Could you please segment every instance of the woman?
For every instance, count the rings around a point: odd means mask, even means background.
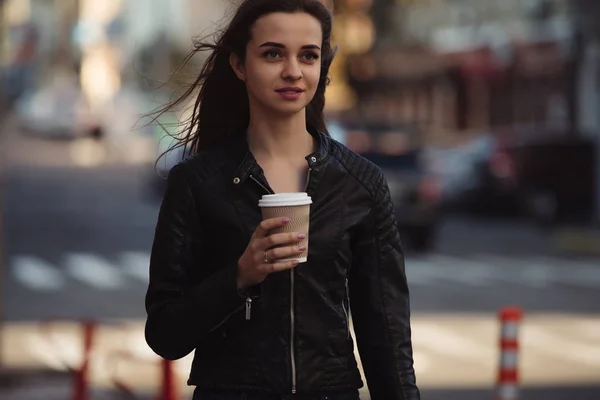
[[[348,310],[351,303],[354,330],[372,400],[419,400],[413,367],[408,292],[402,253],[387,185],[380,169],[328,137],[323,116],[326,79],[334,53],[330,44],[332,16],[318,0],[245,0],[216,44],[196,47],[213,50],[194,86],[178,102],[182,102],[199,88],[191,122],[182,143],[192,155],[171,170],[157,224],[150,266],[150,281],[146,299],[146,340],[154,352],[167,359],[176,360],[196,350],[188,384],[195,386],[195,400],[232,400],[303,399],[356,400],[362,383],[354,355]],[[286,218],[262,220],[257,200],[266,193],[307,191],[312,198],[309,260],[301,264],[278,261],[303,250],[295,245],[307,232],[267,235],[270,230],[288,223]]]

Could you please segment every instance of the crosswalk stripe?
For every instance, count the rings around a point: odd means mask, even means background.
[[[443,355],[465,360],[477,359],[474,355],[482,356],[489,353],[490,349],[482,346],[474,340],[468,338],[462,335],[458,335],[451,330],[444,328],[441,324],[421,322],[412,327],[413,344],[416,348]]]
[[[109,290],[122,288],[125,284],[122,274],[111,264],[107,261],[94,255],[85,253],[70,253],[65,257],[66,268],[69,274],[75,278],[85,283],[98,289]]]
[[[593,266],[589,264],[582,264],[574,263],[573,267],[569,268],[569,272],[564,275],[564,280],[568,283],[578,286],[586,286],[597,287],[600,283],[600,265]]]
[[[545,257],[512,257],[482,254],[475,254],[463,257],[440,254],[430,254],[422,256],[406,256],[406,273],[409,285],[413,286],[458,285],[476,288],[505,283],[539,289],[546,289],[558,284],[564,284],[587,288],[600,288],[600,262],[575,260]],[[32,290],[43,292],[60,291],[69,281],[69,277],[101,290],[111,290],[127,287],[128,283],[148,285],[150,253],[138,251],[127,251],[116,255],[116,262],[113,263],[93,253],[66,253],[64,269],[33,255],[18,255],[10,258],[12,274],[18,282]]]
[[[577,332],[582,335],[584,335],[586,339],[593,340],[600,340],[600,318],[595,319],[583,319],[577,323]]]
[[[546,267],[548,274],[553,274],[554,280],[577,286],[595,287],[600,286],[600,260],[595,262],[591,261],[587,262],[575,260],[568,260],[556,258],[544,257],[539,257],[535,259],[543,262]]]
[[[71,366],[75,367],[76,365],[71,358],[63,353],[63,349],[59,349],[55,343],[50,343],[46,338],[42,338],[38,333],[29,333],[25,338],[26,348],[31,354],[35,355],[36,360],[42,363],[44,367],[56,370],[66,370]],[[66,350],[67,354],[71,354],[69,350]]]
[[[421,348],[413,348],[414,369],[417,373],[417,375],[426,373],[435,363],[432,357],[424,352]],[[359,358],[357,355],[357,359]]]
[[[493,382],[499,363],[498,325],[494,315],[472,315],[445,313],[418,313],[412,318],[413,336],[413,352],[417,377],[421,376],[422,385],[426,387],[447,387],[448,383],[465,388],[489,387]],[[587,326],[593,329],[600,320],[598,315],[573,315],[567,316],[541,314],[528,316],[520,330],[519,371],[522,375],[524,386],[571,386],[594,385],[600,373],[600,337],[593,341],[580,341],[580,327]],[[7,365],[47,366],[54,369],[65,369],[65,365],[78,366],[81,361],[81,335],[78,322],[59,322],[50,331],[42,331],[36,324],[24,323],[8,324],[3,336],[12,347],[26,350],[7,353]],[[134,357],[128,361],[133,368],[119,369],[119,376],[134,384],[155,384],[148,380],[146,366],[156,370],[160,358],[150,350],[144,339],[144,320],[140,318],[119,324],[99,324],[93,352],[90,359],[94,382],[110,382],[110,376],[115,376],[115,354],[124,352]],[[174,368],[178,378],[187,377],[194,354],[190,354],[174,363]],[[355,346],[355,352],[360,367],[360,360]],[[141,393],[143,386],[135,386]]]
[[[473,260],[461,259],[449,256],[439,255],[433,255],[429,257],[435,265],[445,266],[439,269],[448,270],[448,273],[444,274],[444,278],[456,282],[471,286],[477,286],[488,285],[493,282],[494,272],[489,264]]]
[[[472,260],[440,255],[432,255],[416,259],[408,259],[406,263],[407,267],[407,275],[410,284],[422,285],[426,286],[436,283],[450,282],[451,283],[472,286],[485,286],[490,285],[502,279],[502,275],[491,265],[481,260]]]
[[[39,291],[48,292],[57,292],[65,286],[65,280],[61,273],[57,270],[49,263],[35,256],[17,256],[12,259],[12,271],[16,279],[28,288]]]
[[[556,269],[552,266],[541,264],[534,261],[525,268],[520,271],[518,275],[522,276],[522,281],[525,285],[541,288],[546,288],[557,281],[557,276]]]
[[[144,283],[148,283],[149,277],[149,267],[150,257],[148,253],[142,252],[125,252],[120,257],[124,270],[130,275]]]
[[[431,264],[425,260],[414,258],[416,259],[407,259],[405,263],[406,264],[405,268],[408,282],[411,285],[428,285],[435,281],[438,277],[439,273],[431,267]]]
[[[587,344],[582,344],[543,330],[541,328],[532,326],[524,326],[523,337],[523,341],[524,345],[538,350],[543,353],[550,354],[555,357],[565,359],[578,364],[583,363],[591,366],[600,367],[600,348],[591,346]]]
[[[492,284],[497,279],[497,275],[492,266],[482,261],[474,260],[460,259],[455,257],[439,255],[431,255],[426,257],[411,259],[407,259],[407,274],[409,283],[419,285],[429,285],[440,282],[447,282],[471,286],[484,286]]]
[[[485,260],[492,265],[495,270],[503,271],[503,274],[498,274],[497,278],[511,283],[540,288],[546,288],[557,281],[556,269],[546,258],[540,257],[525,257],[513,258],[498,256],[477,255],[477,259]]]

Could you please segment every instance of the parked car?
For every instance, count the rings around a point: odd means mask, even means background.
[[[506,153],[513,165],[517,200],[523,212],[535,221],[545,223],[581,221],[590,221],[594,212],[595,184],[595,171],[596,143],[592,137],[582,135],[577,132],[547,132],[539,131],[533,134],[521,135],[519,139],[506,146]]]
[[[428,170],[422,144],[421,133],[417,127],[410,125],[390,125],[379,123],[364,123],[343,126],[345,131],[342,135],[338,126],[331,135],[335,138],[341,138],[349,148],[378,165],[383,171],[386,177],[394,205],[394,210],[400,232],[412,249],[419,251],[428,250],[434,246],[436,234],[441,218],[439,203],[441,192],[437,179]]]
[[[443,171],[458,171],[458,177],[446,187],[445,206],[463,211],[490,214],[517,214],[519,210],[514,162],[507,149],[498,138],[489,133],[483,133],[445,152],[454,154],[450,162],[443,166]]]
[[[499,182],[495,181],[497,171],[500,172],[501,164],[495,162],[493,166],[487,167],[497,150],[495,138],[490,135],[481,134],[462,143],[448,147],[431,147],[426,150],[426,155],[430,171],[437,179],[441,189],[441,202],[444,208],[454,210],[473,210],[487,207],[488,186],[497,187],[504,191],[504,175],[502,174]]]
[[[38,89],[26,92],[17,100],[15,107],[15,113],[20,130],[25,134],[46,139],[65,139],[69,140],[88,135],[97,127],[97,123],[92,116],[84,96],[79,86],[68,77],[56,77],[51,83]]]
[[[444,205],[458,210],[490,214],[498,212],[528,218],[538,222],[556,222],[560,220],[584,220],[592,215],[594,192],[594,140],[574,132],[539,129],[533,131],[516,131],[481,135],[453,148],[432,150],[430,157],[435,160],[433,169],[442,184]]]

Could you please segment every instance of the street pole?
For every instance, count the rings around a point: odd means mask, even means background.
[[[6,31],[5,16],[5,4],[4,0],[0,0],[0,65],[4,65],[6,61],[4,59],[5,55],[3,51]],[[0,124],[6,116],[7,109],[5,89],[5,78],[0,74]]]
[[[5,83],[3,77],[0,76],[0,378],[5,368],[4,363],[4,359],[2,351],[2,346],[4,335],[4,285],[5,281],[4,276],[5,272],[4,257],[5,225],[3,217],[4,205],[4,189],[5,185],[4,172],[4,165],[6,158],[3,150],[7,146],[3,145],[6,126],[5,121],[8,119],[7,106],[5,99]],[[4,0],[0,0],[0,45],[3,45],[5,30],[3,29],[4,23],[4,9],[5,7]],[[5,54],[0,53],[0,62]]]
[[[596,149],[595,153],[596,175],[595,173],[596,179],[595,186],[596,184],[595,211],[595,225],[600,227],[600,113],[596,112],[595,114],[596,120],[596,132],[594,132],[595,136]],[[594,66],[595,78],[596,87],[595,85],[596,98],[597,102],[596,107],[600,107],[600,41],[597,37],[593,44],[593,53],[595,62]]]

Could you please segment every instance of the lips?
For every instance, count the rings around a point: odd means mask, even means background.
[[[303,92],[304,90],[300,88],[294,87],[287,87],[285,88],[277,89],[276,92],[281,93],[285,93],[294,94]]]

